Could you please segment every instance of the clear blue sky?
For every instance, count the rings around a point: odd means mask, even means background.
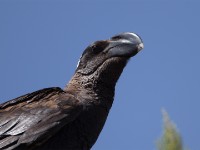
[[[115,99],[114,103],[105,126],[98,140],[92,150],[155,150],[155,141],[161,135],[162,127],[162,123],[161,108],[165,108],[183,136],[184,144],[192,150],[200,150],[200,121],[199,117],[200,111],[200,48],[199,44],[200,36],[200,16],[199,1],[170,0],[142,1],[125,1],[95,1],[89,0],[84,1],[72,0],[50,0],[46,1],[42,0],[8,0],[0,0],[0,98],[1,102],[5,101],[42,88],[55,86],[64,87],[73,74],[78,60],[85,47],[92,42],[97,40],[106,39],[115,34],[126,31],[137,32],[142,38],[146,48],[131,60],[124,71],[117,85]]]

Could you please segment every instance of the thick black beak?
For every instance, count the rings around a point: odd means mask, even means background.
[[[117,35],[113,37],[109,40],[108,39],[109,44],[105,50],[103,51],[106,53],[108,53],[109,57],[131,57],[135,55],[141,50],[144,48],[144,44],[143,44],[142,40],[137,34],[129,32],[125,32]]]

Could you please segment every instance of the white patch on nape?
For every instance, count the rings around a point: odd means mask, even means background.
[[[82,55],[79,59],[79,60],[77,64],[77,69],[80,63],[80,59],[82,58]]]
[[[80,63],[80,58],[77,64],[77,69]]]

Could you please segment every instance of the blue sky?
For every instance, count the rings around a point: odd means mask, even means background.
[[[155,150],[155,140],[161,135],[162,129],[162,121],[161,108],[165,108],[172,119],[176,124],[183,137],[184,144],[192,150],[198,150],[200,147],[199,139],[200,133],[200,121],[199,117],[200,111],[200,58],[199,41],[200,29],[199,9],[200,1],[182,1],[178,0],[170,1],[165,0],[147,1],[125,1],[95,1],[89,0],[85,1],[53,0],[46,1],[42,0],[25,0],[11,1],[1,0],[0,3],[0,91],[0,101],[2,102],[42,88],[56,86],[63,87],[69,81],[75,70],[77,62],[82,52],[88,44],[94,41],[108,38],[115,34],[126,31],[138,33],[142,38],[146,48],[131,60],[124,71],[117,85],[115,99],[114,103],[105,126],[98,140],[92,150]]]

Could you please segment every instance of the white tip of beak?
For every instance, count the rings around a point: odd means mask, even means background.
[[[144,48],[144,44],[142,43],[141,42],[138,46],[138,51],[140,51]]]

